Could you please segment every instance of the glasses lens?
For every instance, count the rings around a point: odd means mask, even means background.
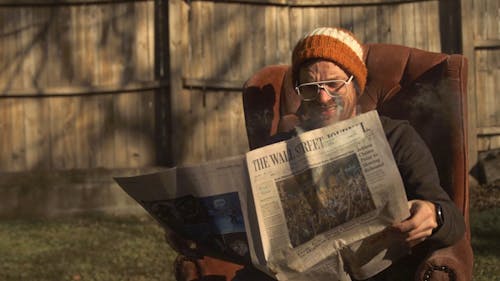
[[[318,92],[318,86],[316,85],[302,85],[304,86],[299,86],[300,95],[306,100],[315,99]]]
[[[346,85],[345,84],[343,81],[330,81],[332,82],[325,83],[324,86],[330,93],[334,93],[339,92],[344,88],[342,87]]]

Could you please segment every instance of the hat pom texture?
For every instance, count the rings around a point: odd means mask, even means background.
[[[367,69],[363,59],[363,50],[361,45],[353,35],[348,31],[343,29],[337,28],[322,27],[305,34],[303,38],[299,40],[294,49],[292,55],[292,68],[294,80],[297,81],[300,67],[305,61],[312,59],[323,59],[331,61],[338,65],[346,71],[353,75],[360,88],[360,92],[363,92],[366,84],[367,76]]]

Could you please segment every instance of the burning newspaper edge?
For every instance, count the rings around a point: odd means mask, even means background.
[[[251,262],[258,268],[280,280],[351,280],[350,276],[360,279],[371,277],[389,266],[393,261],[409,252],[405,246],[394,242],[387,227],[409,216],[403,183],[376,111],[372,111],[333,125],[303,133],[294,138],[248,152],[246,156],[233,157],[192,166],[173,168],[166,171],[148,175],[115,179],[125,191],[145,208],[165,228],[193,241],[207,253],[243,264]]]

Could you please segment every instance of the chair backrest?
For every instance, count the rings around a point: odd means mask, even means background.
[[[467,59],[461,55],[450,55],[431,52],[403,46],[386,44],[365,44],[365,60],[368,70],[368,80],[364,94],[360,97],[359,104],[362,112],[376,109],[380,114],[396,119],[408,120],[422,137],[429,147],[436,163],[442,185],[464,215],[468,232],[469,220],[468,154],[466,105]],[[277,133],[278,123],[285,107],[294,108],[295,104],[286,104],[283,97],[293,91],[289,65],[274,65],[265,67],[257,72],[246,82],[243,92],[243,101],[248,140],[249,140],[250,150],[267,144],[271,136]]]

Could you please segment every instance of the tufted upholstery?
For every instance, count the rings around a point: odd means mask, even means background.
[[[365,60],[368,70],[368,79],[365,93],[360,97],[359,104],[362,112],[375,109],[381,114],[397,119],[407,119],[422,137],[429,147],[436,163],[442,185],[464,215],[467,228],[465,237],[450,247],[426,253],[416,274],[416,280],[472,280],[473,253],[470,244],[468,166],[466,91],[467,75],[467,60],[464,56],[435,53],[397,45],[381,44],[365,45]],[[296,110],[299,104],[293,89],[290,78],[290,67],[286,65],[275,65],[265,67],[253,75],[246,83],[243,93],[243,100],[248,139],[251,149],[265,145],[271,136],[277,133],[280,117]],[[457,279],[451,279],[452,274]]]

